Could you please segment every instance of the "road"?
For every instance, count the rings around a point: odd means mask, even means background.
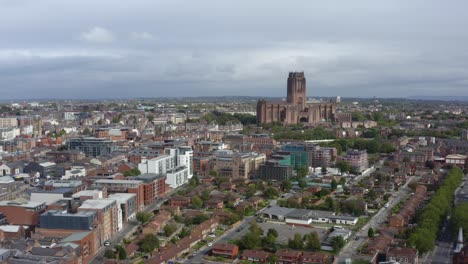
[[[349,241],[341,251],[338,257],[338,263],[345,263],[346,258],[351,258],[355,254],[357,250],[366,240],[368,233],[369,228],[372,227],[375,231],[382,223],[386,221],[388,217],[391,213],[393,207],[399,203],[403,198],[407,196],[410,190],[407,185],[416,177],[412,176],[408,180],[405,185],[400,188],[399,191],[390,197],[388,203],[389,204],[388,208],[383,207],[378,213],[374,215],[372,219],[357,232],[354,237],[359,237],[359,240],[355,240],[352,236]]]
[[[455,191],[455,204],[457,204],[463,202],[468,202],[468,183],[467,185],[468,179],[468,174],[466,174],[462,183],[459,188]]]
[[[246,233],[248,230],[249,225],[250,227],[250,222],[254,221],[255,217],[253,216],[248,216],[250,217],[245,217],[239,225],[235,228],[234,228],[220,236],[211,242],[212,244],[219,243],[227,243],[235,236],[240,233]],[[206,245],[199,249],[198,251],[194,252],[194,258],[187,260],[184,262],[185,264],[194,263],[205,263],[209,262],[204,259],[203,260],[204,254],[202,253],[206,252],[207,254],[211,248],[210,246]]]
[[[447,221],[446,220],[438,237],[437,243],[433,251],[428,253],[422,259],[421,263],[432,263],[437,264],[448,263],[452,263],[452,257],[451,253],[453,249],[453,244],[457,238],[451,235],[450,232]],[[468,202],[468,174],[466,174],[463,181],[460,186],[460,187],[455,190],[455,204],[462,202]]]

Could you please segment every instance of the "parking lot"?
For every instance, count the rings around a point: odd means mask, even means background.
[[[265,235],[269,229],[275,229],[278,233],[277,243],[283,244],[287,243],[288,239],[292,239],[296,233],[303,235],[315,231],[319,234],[321,241],[325,239],[327,228],[314,228],[298,226],[292,226],[281,223],[265,222],[263,223],[256,223],[261,227]],[[247,227],[234,236],[233,239],[241,239],[242,236],[249,232]]]

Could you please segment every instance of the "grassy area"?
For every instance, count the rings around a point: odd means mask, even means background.
[[[205,256],[204,258],[209,261],[225,263],[232,263],[233,261],[232,259],[228,259],[221,257],[209,256]]]
[[[371,218],[367,217],[360,217],[358,220],[358,222],[353,228],[354,231],[357,231],[361,229]]]
[[[361,260],[354,260],[353,259],[352,264],[369,264],[370,262],[369,261]]]

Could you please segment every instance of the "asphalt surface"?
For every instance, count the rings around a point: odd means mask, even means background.
[[[437,243],[433,251],[425,255],[421,262],[424,263],[443,264],[448,263],[452,263],[452,254],[453,248],[457,238],[452,236],[449,229],[448,222],[445,222],[440,233],[438,238]],[[464,180],[460,186],[455,192],[455,203],[468,202],[468,174],[464,176]]]
[[[460,186],[455,192],[455,202],[456,204],[464,202],[468,202],[468,173],[466,176],[465,174],[464,180]]]
[[[217,243],[226,243],[237,235],[243,233],[241,234],[245,234],[248,230],[249,225],[250,227],[250,222],[255,221],[255,217],[253,216],[249,216],[251,217],[245,217],[241,223],[237,227],[227,231],[227,232],[220,236],[215,239],[211,242],[213,245]],[[191,259],[187,259],[184,263],[186,264],[193,263],[206,263],[210,262],[202,258],[211,250],[211,246],[205,245],[197,251],[192,254],[192,255],[196,255]]]
[[[367,239],[368,231],[371,227],[375,230],[386,221],[390,214],[391,216],[392,208],[400,202],[403,198],[407,196],[410,190],[407,185],[413,180],[414,176],[411,176],[405,184],[405,185],[400,188],[398,192],[393,194],[389,199],[388,204],[389,204],[388,208],[383,207],[379,212],[372,217],[367,224],[362,227],[355,235],[348,239],[348,242],[342,250],[338,256],[338,263],[345,263],[347,258],[353,259],[353,257],[356,253],[358,249]],[[359,237],[359,239],[355,241],[355,237]]]

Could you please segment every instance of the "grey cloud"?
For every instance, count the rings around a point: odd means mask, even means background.
[[[349,3],[338,1],[315,2],[307,1],[280,2],[272,1],[239,1],[231,2],[209,1],[82,1],[71,3],[55,0],[33,1],[0,1],[0,35],[9,36],[0,42],[0,90],[10,98],[35,97],[79,98],[94,97],[220,95],[284,96],[287,71],[304,69],[308,80],[309,96],[403,96],[424,94],[455,95],[467,95],[468,58],[468,35],[463,32],[468,20],[464,13],[468,5],[463,1],[453,1],[450,5],[437,1],[396,1],[386,2],[364,1]]]

